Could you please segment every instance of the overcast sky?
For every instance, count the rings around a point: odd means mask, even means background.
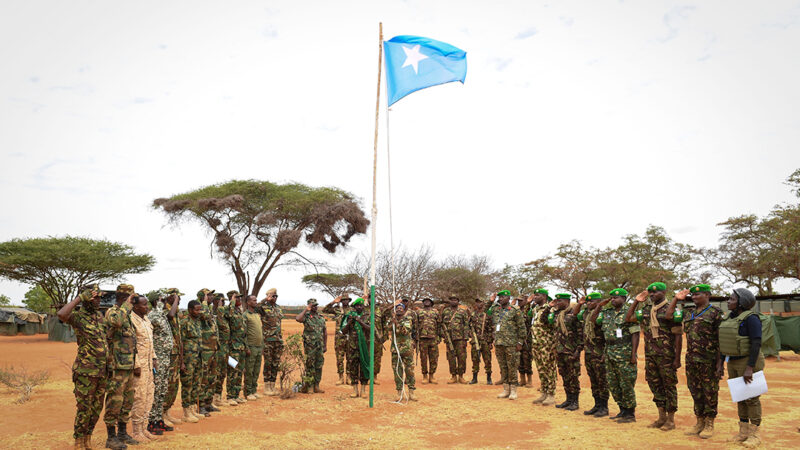
[[[304,1],[21,1],[0,2],[0,240],[51,235],[79,235],[125,242],[159,260],[152,272],[127,278],[140,291],[175,286],[190,294],[203,286],[225,291],[235,287],[233,277],[210,253],[210,239],[197,224],[174,229],[150,206],[153,199],[236,178],[340,187],[357,195],[367,211],[371,201],[372,155],[379,21],[383,21],[385,40],[400,34],[422,35],[449,43],[467,51],[468,68],[466,84],[454,83],[413,93],[393,106],[390,114],[395,242],[412,248],[428,242],[439,254],[487,254],[498,267],[533,260],[573,238],[598,247],[616,246],[624,234],[643,232],[649,223],[663,226],[677,240],[699,246],[716,246],[720,220],[743,213],[765,214],[773,205],[793,198],[783,181],[800,164],[799,1],[612,2],[460,1]],[[381,109],[378,243],[389,245],[386,178],[385,111]],[[299,282],[303,271],[275,272],[266,283],[279,289],[283,303],[299,303],[314,295]],[[1,280],[0,291],[18,301],[28,287]],[[342,260],[369,249],[368,236],[355,239]]]

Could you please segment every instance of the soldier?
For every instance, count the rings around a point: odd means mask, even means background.
[[[757,314],[752,311],[756,298],[748,289],[738,288],[733,291],[727,302],[729,313],[720,325],[719,330],[719,338],[720,352],[727,364],[728,379],[742,377],[745,383],[751,383],[753,379],[753,373],[761,371],[765,368],[764,356],[761,350],[762,338],[762,324]],[[734,438],[734,442],[739,442],[748,447],[757,447],[761,442],[758,436],[758,432],[761,421],[761,407],[760,396],[756,396],[737,403],[739,422],[739,432]],[[720,359],[720,372],[724,368]]]
[[[441,314],[433,307],[433,300],[429,298],[423,298],[423,309],[417,312],[418,323],[417,321],[418,332],[420,359],[422,367],[423,383],[426,379],[429,384],[438,384],[434,377],[438,364],[439,352],[438,345],[441,340],[443,332],[441,328]]]
[[[171,415],[170,411],[177,397],[181,371],[184,367],[183,360],[183,347],[181,337],[178,308],[176,304],[180,304],[180,296],[185,294],[180,293],[177,289],[171,289],[167,294],[165,301],[165,310],[168,306],[171,311],[174,308],[176,312],[174,316],[167,316],[173,339],[173,345],[170,355],[168,386],[163,409],[163,418],[171,423],[171,425],[178,424],[182,422],[179,418]]]
[[[561,376],[567,399],[562,403],[555,406],[570,411],[578,410],[579,405],[579,399],[580,385],[579,381],[580,371],[580,356],[583,346],[583,330],[578,320],[575,308],[569,306],[571,297],[570,293],[558,293],[554,302],[555,312],[551,313],[555,331],[556,359],[558,371]]]
[[[335,324],[335,341],[334,345],[337,365],[337,371],[339,378],[335,385],[348,384],[345,373],[345,368],[347,344],[346,336],[340,330],[343,317],[350,309],[349,305],[351,300],[350,296],[346,292],[336,298],[323,308],[322,312],[326,314],[332,314]]]
[[[353,386],[354,391],[350,398],[355,398],[364,396],[366,386],[369,382],[370,377],[369,356],[369,341],[370,319],[369,314],[365,314],[365,302],[363,298],[358,298],[352,302],[353,310],[346,313],[341,326],[341,331],[347,335],[348,348],[347,365],[350,381]],[[378,336],[376,329],[376,340]],[[359,383],[362,385],[359,390]]]
[[[522,349],[520,352],[520,362],[519,366],[520,382],[519,387],[532,388],[532,367],[533,363],[532,344],[532,338],[530,329],[531,325],[530,320],[525,320],[526,331]],[[518,307],[523,315],[523,318],[527,317],[532,308],[532,304],[525,296],[521,296],[516,299]]]
[[[683,317],[687,345],[685,359],[685,368],[688,387],[693,399],[696,422],[695,426],[685,434],[707,439],[713,436],[714,422],[717,413],[719,381],[722,375],[722,368],[718,364],[720,357],[718,333],[723,317],[723,312],[718,308],[710,304],[710,286],[706,284],[699,284],[677,293],[669,305],[666,313],[668,317],[673,314],[678,301],[684,301],[689,294],[695,306],[691,312],[684,312]]]
[[[147,442],[157,440],[157,435],[163,434],[163,430],[155,426],[151,423],[147,424],[154,397],[154,383],[153,376],[158,367],[158,361],[153,344],[153,327],[146,315],[148,307],[146,298],[142,296],[136,296],[133,301],[132,313],[130,318],[135,330],[137,347],[134,372],[134,398],[131,413],[133,436],[141,442]]]
[[[111,378],[112,366],[103,317],[99,310],[102,292],[98,286],[96,284],[83,287],[82,292],[74,299],[59,310],[57,314],[60,321],[71,326],[75,333],[78,347],[77,354],[72,367],[72,377],[76,402],[76,412],[73,436],[75,440],[75,448],[91,448],[91,438],[94,428],[102,410],[107,378]],[[114,448],[125,448],[126,446],[117,440],[113,440]],[[74,309],[80,303],[80,309]]]
[[[408,385],[408,399],[411,401],[417,401],[415,394],[415,387],[414,348],[416,340],[416,328],[413,317],[407,309],[406,304],[401,302],[395,305],[394,314],[392,317],[393,341],[391,344],[391,352],[392,366],[398,398],[397,402],[402,401],[404,394],[403,385]]]
[[[240,295],[237,291],[231,290],[226,293],[229,300],[229,306],[225,306],[224,301],[224,296],[220,293],[216,294],[219,301],[215,314],[219,340],[219,349],[216,363],[217,371],[217,375],[215,380],[214,393],[212,405],[218,408],[229,405],[229,402],[224,402],[222,398],[222,391],[228,371],[228,358],[230,354],[230,336],[229,311],[236,300]]]
[[[247,401],[242,397],[239,397],[243,381],[243,369],[245,364],[246,352],[247,326],[242,305],[242,295],[235,295],[232,300],[233,304],[229,305],[226,316],[228,320],[231,332],[229,354],[236,361],[235,366],[230,365],[226,360],[227,374],[227,384],[226,388],[228,403],[229,406],[236,406]]]
[[[278,298],[277,289],[271,288],[266,293],[265,297],[254,311],[261,315],[263,335],[263,354],[264,362],[263,371],[264,391],[266,395],[271,396],[280,394],[275,388],[275,383],[278,371],[278,368],[284,347],[281,328],[281,322],[283,318],[283,313],[276,303]],[[260,397],[258,393],[254,391],[253,396]]]
[[[527,320],[531,323],[531,333],[533,358],[536,364],[538,376],[540,380],[540,388],[541,396],[533,401],[533,404],[540,404],[544,406],[549,406],[555,404],[555,394],[557,375],[556,369],[554,332],[553,325],[547,322],[547,318],[551,311],[549,292],[545,289],[535,289],[532,299],[532,308],[528,310]]]
[[[316,299],[312,298],[307,301],[307,307],[300,313],[296,317],[296,321],[302,323],[304,327],[303,336],[303,342],[305,358],[305,374],[303,386],[301,392],[306,393],[324,393],[319,386],[321,379],[324,360],[324,354],[327,349],[327,334],[326,330],[325,319],[317,312],[318,304]]]
[[[488,385],[492,385],[492,371],[491,354],[494,337],[492,324],[487,315],[485,303],[479,299],[476,298],[473,313],[471,316],[470,326],[472,335],[470,337],[470,350],[472,362],[472,369],[473,377],[469,384],[477,384],[477,379],[480,366],[481,357],[483,358],[484,366]]]
[[[619,413],[611,418],[620,423],[628,423],[635,422],[636,397],[634,388],[637,376],[637,356],[640,329],[639,325],[628,323],[626,317],[628,308],[625,308],[628,293],[625,289],[619,288],[609,292],[609,298],[600,302],[592,312],[589,320],[601,325],[605,342],[604,351],[605,356],[606,372],[609,388],[620,409]],[[603,307],[610,302],[611,308]]]
[[[663,432],[675,429],[674,415],[677,410],[677,370],[680,366],[680,358],[682,343],[680,336],[682,332],[682,327],[680,323],[675,324],[675,317],[666,315],[668,302],[666,298],[666,285],[661,282],[656,282],[649,285],[647,289],[636,296],[636,304],[644,306],[639,310],[629,309],[625,319],[631,322],[641,322],[645,343],[645,375],[659,413],[659,418],[649,425],[650,428],[660,428]]]
[[[247,297],[247,309],[244,315],[246,323],[246,339],[245,356],[244,379],[244,395],[247,400],[257,400],[257,384],[262,355],[264,352],[264,332],[262,328],[263,325],[264,315],[257,302],[256,296],[252,295]]]
[[[451,377],[447,384],[453,384],[458,383],[463,384],[467,383],[463,377],[466,370],[466,344],[470,334],[469,329],[470,314],[468,309],[464,306],[459,305],[460,300],[456,294],[451,294],[448,298],[448,304],[442,312],[442,327],[447,347],[446,353]]]
[[[158,363],[154,377],[154,395],[149,417],[149,427],[155,426],[166,431],[173,431],[173,422],[166,423],[164,419],[164,407],[169,385],[170,369],[172,365],[171,356],[175,344],[169,322],[177,313],[179,301],[173,301],[171,307],[167,308],[163,301],[163,296],[182,295],[176,288],[164,290],[164,294],[155,296],[151,299],[152,307],[147,316],[153,328],[153,343]]]
[[[521,312],[518,307],[509,305],[510,295],[509,290],[504,290],[492,295],[492,304],[497,299],[499,307],[494,307],[490,310],[495,336],[495,350],[501,374],[504,391],[496,397],[515,400],[517,396],[519,353],[523,346],[525,330],[524,320]]]
[[[136,354],[136,334],[130,318],[133,300],[137,297],[131,284],[120,284],[116,291],[116,304],[106,312],[105,321],[107,336],[114,372],[109,381],[106,397],[104,419],[108,432],[107,446],[118,446],[117,442],[134,445],[138,443],[128,434],[126,429],[133,403],[134,393],[134,365]],[[115,426],[120,428],[116,431]]]
[[[393,304],[391,305],[381,307],[379,308],[376,304],[375,315],[375,325],[376,335],[374,347],[374,379],[373,381],[375,385],[381,385],[378,379],[381,369],[382,357],[385,344],[389,337],[390,333],[389,323],[393,314],[392,309]]]
[[[197,300],[193,300],[188,303],[187,312],[180,320],[180,334],[182,346],[180,381],[181,385],[181,400],[184,413],[183,421],[194,423],[206,416],[198,411],[199,380],[201,372],[200,365],[200,347],[201,333],[200,316],[202,312],[202,305]]]
[[[219,300],[214,290],[203,289],[198,294],[198,302],[203,296],[200,320],[201,333],[200,346],[200,358],[201,375],[198,394],[199,412],[207,417],[213,412],[220,411],[212,403],[216,377],[218,372],[217,363],[217,354],[219,350],[219,340],[215,313],[219,305]]]
[[[584,351],[584,365],[590,380],[594,405],[591,409],[584,411],[584,415],[591,415],[595,417],[603,417],[608,415],[608,404],[609,394],[604,354],[605,342],[603,332],[597,326],[596,320],[590,320],[590,316],[598,306],[602,298],[602,292],[592,292],[579,301],[579,305],[586,305],[578,314],[578,319],[583,321]]]

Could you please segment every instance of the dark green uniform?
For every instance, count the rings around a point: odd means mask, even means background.
[[[164,411],[168,412],[173,405],[177,397],[178,389],[180,381],[181,369],[181,363],[183,359],[182,344],[180,326],[178,316],[171,318],[167,318],[173,338],[173,346],[170,355],[169,373],[167,393],[164,402]]]
[[[596,404],[601,404],[606,403],[609,397],[609,393],[604,352],[605,354],[605,343],[604,334],[601,326],[598,326],[596,321],[591,321],[590,318],[593,310],[587,308],[579,313],[583,322],[584,350],[584,364],[587,373],[590,379],[592,395],[595,400]]]
[[[216,318],[211,305],[203,302],[203,309],[201,313],[199,323],[201,328],[200,349],[200,379],[198,397],[199,405],[210,405],[212,401],[215,388],[216,378],[218,372],[217,363],[217,354],[219,350],[219,341]]]
[[[682,328],[680,323],[675,323],[672,317],[666,317],[667,306],[665,302],[657,312],[657,334],[651,326],[651,312],[654,306],[649,298],[644,304],[641,314],[637,314],[644,335],[645,347],[645,377],[653,396],[653,401],[657,407],[662,408],[668,413],[677,411],[677,369],[674,365],[675,357],[675,340],[681,338]]]
[[[637,376],[637,366],[631,362],[632,356],[632,335],[640,333],[640,325],[626,323],[625,318],[628,306],[624,304],[618,312],[613,307],[604,309],[599,314],[598,318],[601,322],[605,344],[604,348],[607,380],[609,388],[614,399],[620,408],[631,409],[636,408],[635,384]]]
[[[519,374],[532,375],[533,356],[531,328],[532,306],[531,304],[527,304],[522,308],[520,308],[524,318],[526,318],[525,323],[526,332],[522,350],[520,352],[520,357]]]
[[[306,377],[309,381],[309,388],[319,384],[321,380],[324,361],[324,345],[323,336],[326,330],[324,317],[317,313],[307,312],[304,321],[303,340],[305,359],[305,365]]]
[[[283,313],[279,306],[268,303],[257,305],[255,311],[260,314],[262,322],[263,344],[263,350],[262,348],[264,362],[263,369],[263,382],[275,382],[277,376],[280,359],[284,349],[284,345],[282,337],[281,322],[283,318]]]
[[[505,308],[498,306],[493,307],[491,316],[494,328],[495,350],[501,373],[501,384],[518,385],[518,375],[519,353],[517,349],[517,345],[522,345],[525,338],[525,328],[524,319],[520,310],[514,306],[506,305]]]
[[[136,354],[136,332],[130,318],[130,312],[133,306],[126,300],[121,306],[115,305],[106,312],[105,321],[107,336],[113,367],[113,373],[108,384],[108,391],[106,395],[104,421],[107,426],[115,426],[118,422],[127,423],[129,419],[134,397],[135,383],[133,372]]]
[[[187,408],[197,405],[199,397],[201,368],[200,367],[200,342],[202,329],[199,318],[192,318],[188,313],[183,315],[180,320],[180,327],[183,353],[182,358],[184,366],[180,373],[182,407]]]
[[[687,345],[685,357],[685,367],[688,387],[693,399],[695,416],[700,417],[706,417],[715,418],[717,414],[719,383],[716,373],[716,369],[719,356],[719,341],[718,337],[719,327],[723,319],[723,312],[715,306],[709,305],[701,311],[692,310],[684,312],[684,325]]]
[[[446,355],[448,362],[450,374],[453,376],[463,376],[466,370],[466,345],[469,338],[470,332],[469,324],[470,320],[470,312],[465,306],[451,307],[447,306],[442,312],[442,325],[445,335],[449,334],[453,349],[448,345]]]
[[[423,377],[429,373],[432,375],[436,372],[438,365],[439,352],[438,345],[442,338],[441,321],[441,316],[438,310],[432,307],[429,309],[423,309],[417,312],[418,323],[419,349]]]
[[[489,318],[486,312],[481,310],[473,313],[471,316],[471,330],[475,333],[470,338],[470,348],[472,363],[472,371],[473,375],[477,375],[479,371],[481,358],[483,359],[485,374],[491,379],[492,367],[492,360],[491,355],[494,338],[494,329],[492,320]]]
[[[215,381],[214,395],[221,395],[227,374],[227,368],[228,366],[227,359],[230,353],[230,344],[231,334],[229,318],[231,306],[222,306],[217,309],[216,316],[219,344],[219,348],[216,361],[217,373]]]
[[[565,309],[555,313],[554,333],[556,352],[556,360],[558,371],[561,376],[565,392],[569,395],[578,396],[580,391],[580,385],[579,381],[580,373],[580,354],[584,345],[582,324],[578,320],[576,314],[573,314],[571,306]]]
[[[332,304],[326,305],[321,312],[328,314],[332,314],[335,324],[335,330],[334,345],[337,368],[337,372],[341,377],[345,372],[345,368],[347,348],[347,336],[341,332],[341,324],[344,316],[351,308],[340,303],[338,306]]]
[[[247,333],[245,319],[243,311],[234,305],[230,305],[226,315],[228,319],[230,328],[230,356],[237,361],[236,367],[232,367],[226,363],[227,371],[227,385],[226,390],[228,399],[236,399],[241,391],[243,384],[243,372],[246,353],[245,350]]]
[[[347,364],[348,374],[352,385],[368,383],[370,377],[369,366],[370,312],[365,310],[360,316],[355,309],[345,314],[341,329],[343,333],[347,334],[348,349],[347,356]],[[366,329],[352,318],[357,315],[366,325]]]
[[[394,328],[393,338],[394,342],[391,343],[391,357],[392,367],[396,388],[399,392],[403,387],[404,382],[410,390],[415,390],[414,359],[414,343],[416,339],[416,329],[414,321],[414,317],[407,312],[396,324]]]

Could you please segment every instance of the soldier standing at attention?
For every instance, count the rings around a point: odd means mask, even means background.
[[[466,382],[463,377],[466,370],[466,346],[470,331],[469,325],[470,319],[470,314],[468,309],[464,306],[459,305],[460,299],[455,293],[448,296],[448,304],[442,312],[442,326],[447,344],[447,357],[451,378],[447,384],[454,384],[456,383],[465,384]]]
[[[605,344],[604,348],[607,380],[611,392],[620,409],[619,413],[611,418],[620,423],[628,423],[635,422],[636,397],[634,388],[637,376],[637,355],[640,333],[639,325],[626,322],[627,308],[633,309],[633,306],[625,307],[628,293],[625,289],[617,288],[609,292],[609,299],[601,301],[593,311],[589,319],[602,327]],[[602,308],[610,302],[612,308]]]
[[[710,286],[706,284],[699,284],[678,292],[668,306],[667,316],[673,315],[678,301],[684,301],[689,294],[695,306],[691,312],[684,312],[683,319],[687,344],[685,359],[685,368],[688,387],[693,399],[696,424],[686,435],[693,435],[705,439],[712,438],[718,402],[719,380],[723,373],[719,365],[720,357],[718,334],[723,315],[722,310],[710,304]]]
[[[520,381],[519,387],[532,388],[532,369],[533,363],[532,344],[532,340],[529,320],[525,320],[526,331],[522,349],[520,353],[520,363],[519,367]],[[522,313],[524,318],[528,317],[532,306],[525,296],[520,295],[517,299],[517,305]]]
[[[598,306],[602,298],[602,292],[592,292],[579,302],[579,306],[585,304],[585,308],[578,313],[578,319],[583,321],[584,349],[584,364],[590,380],[594,405],[591,409],[584,411],[584,415],[592,415],[596,417],[603,417],[608,415],[608,404],[609,394],[604,354],[605,340],[602,330],[597,325],[596,321],[590,320],[590,316]]]
[[[228,402],[228,406],[236,406],[240,403],[246,402],[245,398],[239,396],[243,382],[243,368],[245,367],[247,334],[247,325],[245,319],[242,303],[242,295],[237,295],[233,297],[232,304],[228,306],[227,316],[231,332],[229,355],[237,362],[234,368],[226,361],[227,373],[227,385],[226,389]]]
[[[167,308],[163,301],[163,296],[175,294],[181,295],[177,289],[171,288],[166,290],[163,294],[152,299],[152,307],[147,316],[153,328],[153,343],[156,356],[159,362],[154,377],[154,395],[149,417],[149,424],[167,431],[173,431],[173,422],[164,422],[164,405],[168,390],[171,363],[171,355],[174,345],[173,335],[168,321],[177,314],[179,301],[173,301],[171,308]]]
[[[282,336],[281,323],[284,314],[276,303],[278,298],[277,289],[271,288],[266,293],[265,297],[260,304],[255,307],[254,311],[260,314],[262,323],[263,337],[263,354],[264,364],[263,371],[264,393],[269,396],[274,396],[280,394],[275,389],[275,384],[278,371],[278,367],[284,347]],[[254,391],[253,396],[260,397],[258,393]]]
[[[370,319],[369,314],[365,314],[365,302],[363,298],[358,298],[352,302],[353,310],[346,313],[341,326],[341,331],[347,335],[348,348],[347,365],[350,381],[353,386],[354,391],[350,398],[355,398],[364,396],[366,385],[369,385],[370,374],[369,359],[370,355],[369,348],[369,341]],[[380,338],[376,329],[376,339]],[[359,381],[362,385],[359,391]]]
[[[510,295],[509,290],[503,290],[491,296],[492,304],[497,298],[499,306],[491,310],[491,317],[495,335],[495,351],[501,373],[501,379],[504,391],[496,397],[516,400],[517,396],[519,353],[523,345],[525,329],[524,319],[518,307],[509,305]]]
[[[557,368],[555,356],[555,346],[553,325],[547,322],[547,318],[551,311],[549,292],[545,289],[540,288],[535,290],[532,296],[532,307],[528,312],[527,320],[531,323],[532,352],[540,382],[540,388],[541,396],[533,401],[533,404],[540,404],[544,406],[549,406],[555,404],[555,393],[557,377]]]
[[[219,349],[219,339],[215,314],[219,304],[219,300],[212,290],[203,289],[205,293],[204,299],[200,317],[201,334],[200,345],[200,352],[201,358],[200,362],[202,375],[199,384],[199,413],[208,417],[211,413],[220,411],[212,405],[213,395],[215,387],[215,381],[218,371],[217,364],[217,353]]]
[[[482,357],[488,385],[492,385],[492,366],[491,357],[493,341],[494,339],[492,322],[487,316],[485,303],[479,299],[476,299],[473,312],[471,316],[470,324],[471,332],[473,333],[470,337],[470,351],[472,362],[472,369],[473,377],[469,384],[477,384],[478,380],[478,374]]]
[[[337,297],[331,302],[323,308],[322,312],[326,314],[332,314],[335,324],[335,341],[334,345],[337,367],[337,371],[339,378],[335,385],[341,385],[348,384],[345,373],[345,368],[347,345],[347,337],[340,330],[343,317],[350,309],[349,305],[351,300],[349,295],[346,293]]]
[[[300,313],[296,316],[296,321],[302,323],[304,327],[303,336],[303,340],[305,359],[305,376],[301,393],[324,393],[319,386],[321,379],[324,360],[324,354],[327,349],[327,336],[325,324],[325,319],[317,312],[318,304],[316,299],[312,298],[307,301],[307,307]]]
[[[167,317],[173,339],[173,345],[170,355],[169,373],[167,393],[164,401],[163,414],[163,418],[170,421],[172,425],[181,423],[180,419],[170,414],[170,410],[176,400],[179,386],[181,370],[183,370],[183,347],[181,337],[178,307],[175,303],[180,304],[180,296],[185,295],[173,288],[168,291],[165,301],[165,309],[175,310],[175,315],[171,317],[168,314]]]
[[[130,317],[133,302],[137,295],[132,285],[126,284],[120,284],[116,291],[116,304],[106,312],[105,321],[107,336],[114,372],[109,381],[109,386],[106,396],[104,420],[109,434],[106,445],[116,446],[115,441],[127,444],[138,444],[128,433],[126,429],[134,399],[134,366],[136,355],[136,335]],[[119,426],[119,431],[115,430],[115,426]]]
[[[682,343],[681,335],[682,328],[673,315],[667,315],[666,285],[662,282],[656,282],[649,285],[646,291],[639,293],[635,299],[637,304],[643,305],[642,309],[634,312],[634,308],[630,308],[625,318],[630,322],[641,322],[645,340],[645,369],[646,379],[653,396],[653,400],[658,409],[659,418],[649,425],[650,428],[659,428],[663,431],[669,431],[675,429],[674,416],[677,409],[677,369],[681,366],[680,359]],[[683,319],[678,317],[679,322]]]
[[[417,312],[418,324],[419,351],[422,368],[423,384],[426,379],[429,384],[438,384],[434,377],[438,365],[439,353],[438,345],[442,338],[441,319],[440,312],[433,307],[433,300],[429,298],[423,298],[423,309]]]
[[[262,354],[264,351],[264,331],[262,330],[264,315],[260,310],[258,305],[256,296],[250,294],[247,298],[246,304],[247,308],[245,313],[246,331],[245,365],[244,370],[244,395],[247,400],[256,400],[257,387],[258,377],[260,370]]]
[[[570,293],[558,293],[556,297],[555,304],[556,312],[552,313],[555,326],[556,359],[558,371],[561,375],[567,399],[562,403],[555,406],[570,411],[578,410],[579,405],[579,399],[580,385],[579,381],[580,371],[580,354],[584,344],[583,329],[577,317],[576,307],[569,307],[571,297]]]
[[[152,423],[147,423],[154,398],[154,373],[158,366],[158,362],[153,344],[153,330],[152,325],[146,315],[148,307],[147,300],[144,296],[138,296],[133,299],[132,313],[130,317],[136,333],[137,351],[134,372],[134,400],[131,413],[133,435],[141,442],[145,443],[158,439],[156,435],[163,434],[163,430]]]
[[[408,399],[411,401],[417,401],[415,394],[415,384],[414,347],[416,339],[416,328],[413,318],[409,313],[405,304],[401,302],[395,306],[391,324],[394,331],[391,346],[391,361],[398,398],[397,401],[400,402],[404,396],[403,387],[404,382],[408,387]]]
[[[212,405],[218,408],[229,405],[229,403],[222,400],[222,391],[228,371],[228,357],[230,354],[230,336],[229,311],[236,300],[240,295],[237,291],[231,290],[226,294],[230,302],[226,307],[224,297],[221,293],[217,294],[219,303],[216,307],[215,318],[216,318],[219,342],[219,348],[216,359],[217,373],[215,380],[213,400]]]
[[[374,385],[380,385],[378,378],[381,371],[382,356],[384,351],[384,346],[389,337],[390,331],[388,324],[391,320],[393,313],[391,304],[387,306],[383,306],[376,304],[375,313],[375,325],[376,335],[374,349]],[[369,306],[365,304],[365,308]]]
[[[102,410],[107,380],[111,375],[112,367],[103,317],[98,308],[100,303],[102,292],[97,284],[84,287],[80,295],[60,309],[57,314],[60,321],[71,326],[76,334],[78,350],[72,369],[72,377],[76,402],[76,412],[73,436],[75,440],[75,448],[91,448],[91,437]],[[126,448],[125,444],[113,439],[114,448]],[[80,303],[80,309],[74,309]]]
[[[200,316],[202,312],[202,306],[197,300],[193,300],[188,303],[187,312],[180,320],[180,331],[182,346],[182,362],[180,378],[181,384],[181,400],[184,413],[183,421],[194,423],[206,416],[198,412],[198,383],[200,375],[200,345],[201,333]]]

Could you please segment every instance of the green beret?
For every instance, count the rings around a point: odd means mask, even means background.
[[[647,288],[648,292],[666,291],[666,284],[662,282],[655,282],[650,284]]]
[[[351,306],[363,305],[365,304],[365,300],[362,298],[360,297],[355,300],[356,301],[351,302]]]
[[[318,305],[318,303],[316,299],[315,298],[311,298],[307,300],[307,305]]]
[[[616,296],[623,297],[627,297],[628,295],[628,291],[622,288],[616,288],[618,289],[614,289],[609,292],[609,296],[614,297],[618,297]]]
[[[549,293],[547,289],[539,288],[534,291],[534,294],[544,294],[544,295],[549,297]]]
[[[690,289],[691,294],[692,293],[705,292],[710,293],[711,291],[711,287],[707,284],[700,284],[693,286]]]
[[[559,293],[554,297],[557,299],[571,299],[571,294],[567,293]]]
[[[511,296],[511,294],[509,290],[502,290],[497,293],[497,296]]]
[[[586,299],[589,300],[601,299],[603,297],[603,293],[601,292],[592,292],[586,296]]]

